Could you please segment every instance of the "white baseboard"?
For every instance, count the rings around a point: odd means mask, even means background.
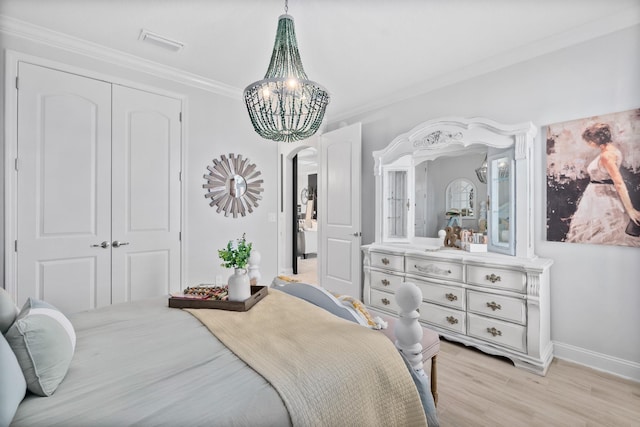
[[[640,363],[622,359],[563,343],[554,342],[554,357],[587,366],[594,369],[635,381],[640,382]]]

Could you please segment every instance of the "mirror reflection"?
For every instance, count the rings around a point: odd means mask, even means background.
[[[458,178],[449,183],[446,190],[446,211],[447,215],[458,215],[460,218],[475,217],[474,205],[476,193],[475,186],[472,182],[464,178]]]
[[[245,179],[240,175],[237,174],[230,177],[228,181],[228,191],[231,196],[236,198],[240,197],[244,195],[247,187]]]
[[[485,149],[423,161],[415,167],[415,237],[438,237],[438,231],[443,229],[454,219],[457,225],[466,229],[479,230],[486,227],[486,211],[487,185],[479,180],[476,170],[485,160],[487,153]]]
[[[491,172],[493,192],[496,196],[495,204],[492,208],[492,214],[497,222],[492,229],[496,232],[492,239],[495,244],[501,246],[507,246],[510,240],[510,221],[511,211],[510,188],[510,161],[508,157],[501,157],[491,161]]]

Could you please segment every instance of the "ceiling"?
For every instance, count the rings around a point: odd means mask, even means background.
[[[287,11],[294,17],[301,56],[308,77],[328,88],[332,98],[326,114],[329,120],[338,120],[421,93],[640,23],[640,0],[290,0]],[[227,94],[240,97],[245,86],[263,77],[268,65],[275,36],[278,16],[284,12],[284,0],[0,0],[0,14],[30,23],[196,75],[203,81],[228,88]],[[175,52],[138,40],[142,28],[184,43],[183,49]]]

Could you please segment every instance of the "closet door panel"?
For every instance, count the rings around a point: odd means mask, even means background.
[[[49,301],[65,312],[81,311],[111,303],[110,276],[111,262],[110,249],[99,246],[102,242],[110,242],[111,218],[111,84],[26,63],[20,62],[18,66],[19,85],[18,96],[17,248],[17,300],[21,305],[28,296]]]
[[[113,302],[129,301],[156,295],[163,295],[180,288],[180,155],[181,133],[179,117],[182,103],[176,99],[125,87],[113,85],[113,195],[112,214],[113,220],[112,239],[126,245],[113,245]]]

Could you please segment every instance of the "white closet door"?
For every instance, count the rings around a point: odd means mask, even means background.
[[[112,281],[113,303],[166,294],[171,291],[180,289],[180,157],[181,134],[179,117],[181,109],[180,100],[125,87],[113,85],[113,151],[112,246]]]
[[[67,313],[107,305],[111,302],[111,247],[103,248],[97,245],[111,243],[111,84],[21,62],[19,66],[18,115],[17,238],[17,300],[20,305],[28,297],[44,299]]]

